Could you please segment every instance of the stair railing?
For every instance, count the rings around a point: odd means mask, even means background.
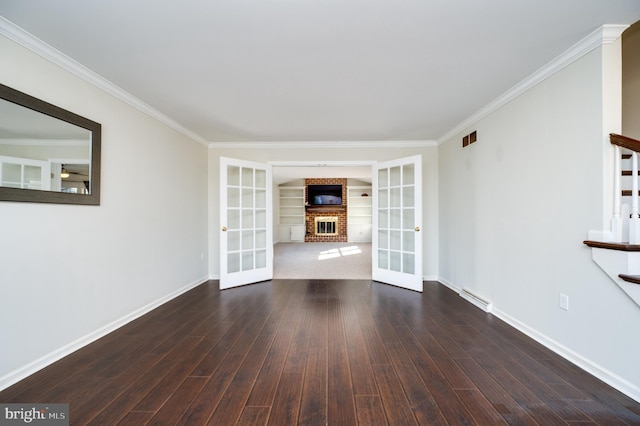
[[[629,244],[640,244],[640,206],[639,208],[640,194],[638,184],[638,152],[640,152],[640,141],[624,136],[612,133],[610,136],[610,141],[614,146],[615,159],[614,168],[615,177],[614,182],[614,200],[612,224],[612,230],[615,242],[622,242],[626,238],[622,234],[623,225],[622,208],[622,194],[621,179],[622,173],[621,148],[625,148],[631,151],[631,164],[632,168],[631,173],[632,179],[631,198],[628,239]]]
[[[614,203],[613,207],[612,230],[615,242],[622,242],[623,240],[622,233],[623,225],[621,209],[622,211],[622,189],[621,185],[622,171],[622,156],[620,146],[614,144],[614,153],[615,157],[614,170]]]

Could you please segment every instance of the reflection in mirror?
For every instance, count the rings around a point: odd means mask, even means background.
[[[0,200],[42,202],[77,204],[99,204],[100,140],[101,125],[0,84]]]

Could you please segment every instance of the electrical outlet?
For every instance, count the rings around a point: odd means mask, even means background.
[[[561,293],[560,296],[560,308],[564,310],[569,310],[569,296]]]

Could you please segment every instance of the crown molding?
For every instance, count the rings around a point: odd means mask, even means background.
[[[0,15],[0,34],[28,49],[67,71],[84,80],[107,93],[124,102],[200,144],[207,146],[208,141],[137,98],[66,55]]]
[[[305,149],[314,148],[413,148],[434,147],[438,147],[438,142],[430,140],[388,140],[384,141],[299,141],[277,142],[264,141],[244,142],[211,142],[208,146],[212,149],[221,149],[225,148],[236,149],[276,149],[281,148],[286,149],[301,148]]]
[[[604,25],[598,30],[594,31],[594,33],[602,32],[602,44],[611,44],[615,42],[630,25]]]
[[[474,124],[543,81],[555,74],[595,49],[605,44],[610,44],[616,41],[629,26],[627,25],[604,25],[585,37],[566,51],[497,98],[442,136],[437,141],[439,145],[453,138],[458,134],[462,133]]]

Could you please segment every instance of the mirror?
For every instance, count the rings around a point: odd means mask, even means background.
[[[100,205],[100,171],[101,125],[90,120],[6,86],[0,84],[0,201],[12,201],[93,205]]]

